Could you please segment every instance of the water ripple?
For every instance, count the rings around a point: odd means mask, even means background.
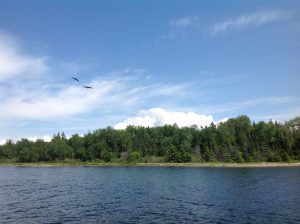
[[[53,168],[32,168],[0,167],[0,223],[111,223],[247,223],[300,223],[300,168],[252,169],[236,169],[158,168],[142,168],[132,167],[126,168],[110,167],[75,167]]]

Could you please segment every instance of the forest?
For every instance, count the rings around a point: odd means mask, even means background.
[[[224,163],[265,162],[279,162],[300,161],[300,116],[284,123],[270,122],[261,121],[256,123],[251,121],[248,116],[244,115],[229,119],[225,122],[204,127],[199,127],[195,126],[180,128],[175,124],[152,128],[129,126],[124,130],[116,130],[110,127],[99,129],[81,136],[75,134],[67,139],[64,133],[55,134],[50,142],[46,142],[42,140],[32,141],[25,139],[15,142],[8,140],[4,145],[0,145],[0,161],[35,162],[78,161],[115,162],[123,162],[134,163],[141,162],[145,163],[150,162],[220,162]]]

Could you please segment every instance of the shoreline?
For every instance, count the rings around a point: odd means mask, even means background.
[[[87,163],[82,162],[74,163],[63,162],[45,163],[8,163],[4,162],[4,163],[0,162],[0,167],[176,167],[189,168],[187,167],[194,168],[263,168],[286,167],[300,167],[300,162],[270,162],[248,163],[131,163],[133,164],[127,163]]]

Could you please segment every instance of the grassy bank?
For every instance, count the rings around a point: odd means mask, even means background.
[[[92,162],[72,161],[68,160],[68,161],[44,162],[23,163],[11,160],[6,160],[4,161],[0,161],[0,166],[14,166],[37,167],[54,167],[77,166],[107,166],[105,167],[114,166],[128,166],[151,167],[230,167],[235,168],[233,167],[241,168],[245,167],[249,168],[254,167],[300,167],[300,161],[294,162],[268,162],[246,163],[197,163],[193,162],[189,163],[168,163],[162,162],[140,163],[116,162],[106,162],[96,161]]]

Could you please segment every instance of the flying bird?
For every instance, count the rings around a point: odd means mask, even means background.
[[[81,86],[84,88],[89,89],[94,89],[92,87],[88,86]]]
[[[75,77],[72,77],[72,79],[73,79],[78,82],[80,81]]]
[[[93,89],[93,87],[89,86],[81,86],[84,88],[89,89]],[[79,82],[79,79],[75,77],[72,76],[71,78],[78,82]]]

